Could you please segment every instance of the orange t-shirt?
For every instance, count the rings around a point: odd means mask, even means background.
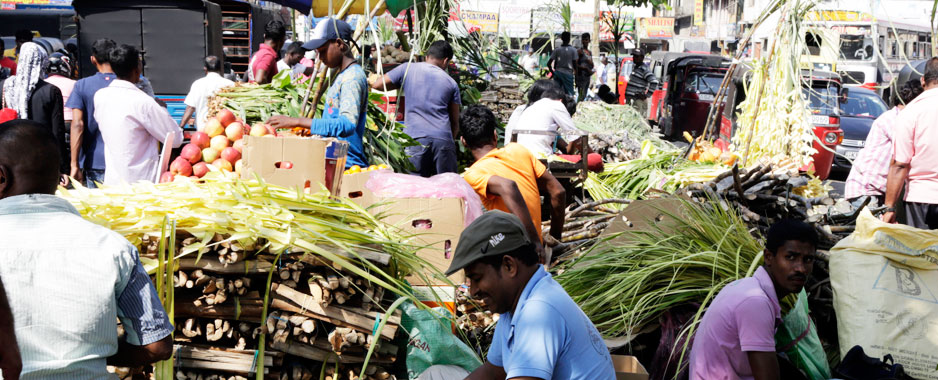
[[[541,213],[540,194],[538,188],[537,181],[548,169],[525,147],[516,143],[511,143],[502,148],[492,150],[466,170],[463,177],[479,195],[486,209],[491,210],[499,210],[511,213],[500,196],[487,194],[487,186],[489,179],[493,176],[499,176],[515,182],[526,204],[539,237],[541,233]]]

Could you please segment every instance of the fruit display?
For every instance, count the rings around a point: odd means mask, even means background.
[[[344,171],[344,174],[347,175],[366,172],[369,172],[377,170],[390,169],[389,165],[383,164],[377,165],[371,165],[363,168],[358,165],[353,165],[348,169]]]
[[[183,177],[201,178],[211,171],[218,171],[240,175],[242,164],[241,159],[244,145],[243,136],[250,135],[255,137],[272,136],[279,136],[275,129],[269,125],[259,122],[249,127],[244,123],[235,117],[234,113],[226,108],[217,112],[215,116],[209,118],[203,130],[193,133],[190,137],[190,142],[183,146],[178,157],[172,161],[167,172],[161,174],[159,182],[171,182]]]

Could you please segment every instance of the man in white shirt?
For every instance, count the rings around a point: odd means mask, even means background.
[[[289,71],[292,81],[296,81],[301,75],[312,75],[313,69],[299,62],[304,58],[306,50],[302,48],[302,42],[293,42],[288,46],[282,59],[277,62],[277,66],[278,72]]]
[[[216,56],[210,55],[205,58],[204,65],[206,76],[193,82],[185,99],[186,109],[179,125],[181,127],[187,125],[195,112],[195,124],[198,131],[202,131],[207,120],[208,114],[208,106],[209,100],[219,89],[234,85],[234,82],[221,76],[222,68],[222,61]]]
[[[534,54],[533,50],[530,48],[528,48],[526,54],[522,60],[522,65],[525,70],[532,75],[537,73],[539,70],[539,65],[538,58]]]
[[[104,185],[115,185],[123,182],[130,183],[142,180],[155,182],[159,170],[158,166],[160,155],[157,142],[165,142],[168,135],[173,135],[172,147],[179,147],[183,139],[182,130],[169,115],[167,110],[159,106],[156,101],[135,86],[140,74],[138,65],[139,55],[135,46],[121,45],[110,52],[111,67],[117,77],[109,86],[98,91],[94,97],[95,115],[105,147],[105,159],[106,167]]]

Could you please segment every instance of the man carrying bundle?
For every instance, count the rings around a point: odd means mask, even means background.
[[[57,186],[60,156],[51,132],[37,123],[25,120],[15,120],[0,124],[0,242],[0,272],[13,315],[16,338],[22,358],[22,379],[108,379],[107,365],[126,367],[144,366],[170,357],[173,349],[172,338],[173,327],[141,262],[136,248],[119,234],[85,220],[69,202],[54,195]],[[120,340],[115,323],[119,318],[126,335]]]
[[[462,232],[451,265],[445,274],[449,275],[464,269],[472,298],[483,302],[486,309],[500,315],[485,363],[470,374],[466,379],[524,379],[607,380],[616,379],[610,355],[597,329],[578,306],[537,260],[534,241],[529,239],[521,222],[516,216],[499,211],[489,211],[477,219]],[[435,367],[430,367],[421,377],[437,379],[453,377],[432,377]]]
[[[463,177],[479,195],[486,209],[510,212],[521,220],[529,237],[533,241],[539,253],[543,251],[541,240],[541,203],[540,196],[542,191],[548,193],[551,205],[551,236],[560,241],[562,236],[566,198],[565,190],[559,182],[531,152],[522,145],[515,143],[508,144],[503,148],[497,148],[496,119],[493,113],[485,106],[475,105],[467,108],[460,118],[461,141],[471,152],[475,161],[464,173]],[[548,265],[550,258],[545,255],[540,262]]]
[[[775,349],[775,329],[781,320],[779,300],[790,294],[800,293],[812,271],[818,238],[814,229],[804,222],[788,219],[777,222],[770,227],[766,241],[763,266],[758,268],[753,276],[735,281],[721,290],[703,316],[693,342],[690,358],[690,380],[731,379],[780,380],[780,371]]]

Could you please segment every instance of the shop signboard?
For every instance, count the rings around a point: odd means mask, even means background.
[[[571,23],[571,33],[575,35],[585,33],[592,33],[593,31],[594,17],[593,13],[573,13]]]
[[[704,0],[695,0],[694,13],[694,25],[699,26],[704,25]]]
[[[612,32],[612,27],[617,17],[618,19],[620,32],[622,32],[621,42],[627,40],[627,35],[634,33],[635,21],[633,12],[624,12],[620,14],[618,12],[608,11],[602,11],[600,17],[600,36],[602,41],[611,41],[615,38]]]
[[[531,7],[521,6],[509,4],[500,5],[499,24],[499,29],[500,33],[512,38],[527,38],[530,36],[531,24]]]
[[[668,39],[673,38],[674,32],[674,18],[660,17],[651,17],[647,18],[638,18],[638,24],[639,38],[658,39]]]
[[[491,12],[484,12],[465,10],[460,10],[459,15],[461,20],[465,25],[467,30],[471,32],[477,30],[483,32],[498,33],[499,13]]]

